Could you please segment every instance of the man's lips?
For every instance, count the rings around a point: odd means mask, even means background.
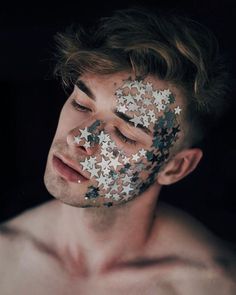
[[[88,180],[88,178],[81,174],[80,169],[70,160],[62,156],[59,156],[53,155],[52,162],[54,169],[65,179],[72,182],[83,182]]]

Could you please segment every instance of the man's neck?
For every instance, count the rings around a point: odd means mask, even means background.
[[[97,273],[105,271],[116,263],[128,258],[132,258],[136,253],[140,252],[147,242],[152,230],[154,220],[155,210],[157,199],[160,192],[160,186],[154,184],[150,189],[135,199],[125,204],[107,208],[78,208],[59,203],[57,242],[57,246],[60,257],[66,260],[70,260],[75,267],[81,267],[81,263],[85,264],[87,269]]]

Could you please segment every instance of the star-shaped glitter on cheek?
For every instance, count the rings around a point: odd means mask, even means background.
[[[111,180],[116,180],[118,178],[118,174],[114,171],[110,170],[109,176],[111,177]]]
[[[150,110],[146,113],[151,117],[155,117],[155,114],[153,110]]]
[[[110,160],[110,166],[112,166],[116,171],[117,166],[122,165],[119,161],[119,156],[115,158]]]
[[[102,147],[101,151],[101,155],[106,156],[107,158],[108,154],[108,153],[107,149],[103,149]]]
[[[101,143],[102,150],[103,149],[107,149],[109,144],[109,142],[107,141],[105,141]]]
[[[113,158],[113,152],[108,152],[107,150],[106,157],[109,159]]]
[[[112,199],[117,200],[115,201],[119,201],[121,199],[119,195],[120,194],[115,193],[114,195],[113,193]]]
[[[146,150],[145,149],[141,149],[140,151],[139,149],[139,153],[140,157],[146,157]]]
[[[109,135],[105,133],[104,134],[104,140],[102,141],[107,142],[111,142],[111,139]]]
[[[124,178],[122,180],[124,184],[132,182],[131,181],[132,176],[128,176],[127,173]]]
[[[110,171],[111,171],[109,167],[105,167],[103,170],[103,174],[105,175],[109,175]]]
[[[95,157],[90,157],[88,161],[90,166],[91,167],[97,163],[97,158]]]
[[[123,198],[126,202],[127,201],[133,197],[129,195],[124,195]]]
[[[141,114],[145,114],[146,112],[146,107],[145,109],[143,105],[142,108],[141,106],[139,110]]]
[[[151,123],[155,124],[157,119],[153,116],[154,117],[150,117],[150,123]]]
[[[132,189],[129,183],[128,185],[124,186],[122,192],[120,193],[128,195],[130,192],[131,190],[132,192],[133,188]]]
[[[174,110],[176,115],[177,113],[179,115],[182,110],[178,105]]]
[[[125,164],[130,163],[130,158],[129,158],[126,156],[125,155],[122,159],[123,163]]]
[[[122,113],[126,113],[127,109],[128,110],[126,106],[124,105],[120,105],[117,107],[117,111]]]
[[[112,196],[110,192],[109,192],[105,194],[105,198],[111,198]]]
[[[79,163],[81,164],[83,168],[82,167],[83,172],[84,170],[88,170],[90,168],[90,164],[87,158],[84,160],[84,162]]]
[[[90,143],[91,142],[87,142],[84,144],[83,145],[85,148],[89,148],[91,146]]]
[[[116,146],[115,142],[113,141],[112,140],[109,144],[109,148],[114,149]]]
[[[88,128],[86,127],[83,129],[79,129],[81,133],[80,137],[83,138],[85,138],[85,140],[88,140],[88,136],[92,134],[89,132],[88,133]]]
[[[104,175],[100,174],[100,176],[95,180],[98,182],[98,186],[102,186],[102,185],[106,184],[106,177]]]
[[[163,97],[161,93],[162,92],[160,92],[156,90],[153,92],[154,102],[154,104],[157,105],[162,104]]]
[[[136,155],[135,153],[132,157],[132,160],[137,161],[139,160],[139,156],[137,152]]]
[[[82,140],[81,139],[79,135],[78,136],[74,136],[74,141],[73,142],[77,144],[80,144],[78,143]]]
[[[110,199],[112,197],[111,192],[107,192],[105,195],[106,200],[107,199]]]
[[[104,141],[105,137],[105,134],[102,130],[101,132],[98,136],[99,140],[99,144],[100,144]]]
[[[134,100],[138,102],[143,100],[143,99],[142,95],[146,92],[144,90],[144,93],[139,92],[141,93],[135,95],[134,98]]]
[[[98,172],[101,170],[94,167],[96,166],[92,167],[93,168],[89,169],[89,171],[91,175],[89,176],[94,177],[98,177]]]
[[[107,182],[106,181],[103,185],[103,187],[106,191],[109,187],[109,186]]]
[[[117,192],[118,188],[118,187],[117,183],[114,183],[111,188],[111,191],[113,191]]]
[[[102,162],[97,163],[97,165],[101,167],[102,171],[103,170],[107,168],[109,168],[110,162],[110,160],[107,160],[103,157],[101,161]]]

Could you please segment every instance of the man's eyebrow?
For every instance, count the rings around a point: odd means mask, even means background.
[[[90,88],[86,85],[84,81],[80,80],[79,79],[76,83],[75,82],[76,86],[90,98],[93,100],[96,100],[96,98],[94,94]]]
[[[133,118],[131,117],[130,117],[125,114],[121,112],[119,112],[116,110],[114,110],[114,114],[129,124],[133,126],[135,126],[134,122],[133,122],[129,120]],[[148,128],[140,124],[136,124],[138,125],[135,127],[139,128],[145,132],[146,134],[151,135],[152,133]]]

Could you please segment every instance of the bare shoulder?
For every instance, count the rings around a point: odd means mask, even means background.
[[[161,252],[161,256],[168,256],[168,253],[172,253],[174,257],[179,257],[187,266],[184,272],[184,277],[187,278],[191,273],[195,273],[195,278],[198,277],[195,272],[199,273],[199,277],[204,276],[201,278],[210,282],[217,282],[218,287],[221,288],[226,287],[228,291],[221,294],[236,294],[236,260],[235,245],[232,245],[218,238],[207,228],[193,217],[181,210],[166,204],[162,203],[157,209],[155,226],[153,232],[153,240],[155,240],[156,247],[158,246]],[[176,272],[181,275],[181,270]],[[196,281],[194,277],[192,281]],[[190,270],[192,266],[192,272]]]
[[[30,247],[31,247],[39,242],[41,236],[45,235],[45,226],[43,223],[44,218],[41,216],[51,216],[46,212],[50,210],[51,212],[53,211],[48,208],[52,207],[51,201],[38,206],[31,208],[12,218],[0,224],[0,259],[1,263],[0,270],[0,275],[3,269],[9,269],[12,262],[15,266],[23,256],[24,251],[29,251]]]

